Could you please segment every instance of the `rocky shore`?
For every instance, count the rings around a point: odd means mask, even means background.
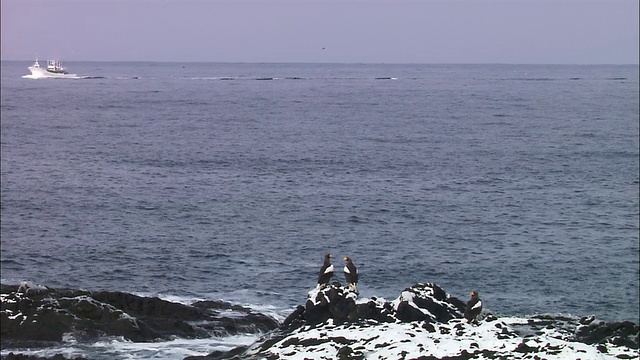
[[[42,286],[23,287],[2,285],[1,332],[2,349],[45,347],[70,340],[89,342],[109,337],[121,337],[136,342],[151,342],[172,338],[201,338],[250,333],[263,335],[255,344],[235,348],[230,351],[217,351],[205,356],[193,356],[186,359],[391,359],[453,360],[478,359],[638,359],[638,324],[630,322],[602,322],[592,316],[580,318],[542,315],[527,317],[505,317],[483,312],[476,323],[470,323],[463,318],[465,303],[433,284],[417,284],[404,290],[392,301],[378,298],[362,299],[349,288],[334,283],[310,290],[306,303],[300,306],[281,324],[272,318],[243,307],[219,301],[203,301],[188,305],[118,292],[93,292],[85,290],[50,289]],[[42,358],[12,353],[3,358],[32,360]]]
[[[487,313],[476,323],[470,323],[463,318],[465,304],[434,284],[418,284],[406,289],[393,302],[382,299],[360,299],[349,289],[336,283],[310,291],[306,304],[297,308],[278,329],[269,333],[251,346],[237,348],[228,352],[216,352],[204,357],[191,357],[187,360],[206,359],[210,360],[233,359],[409,359],[432,360],[498,359],[638,359],[638,325],[630,322],[605,323],[592,317],[576,318],[557,316],[535,316],[528,318],[500,317]]]
[[[199,301],[189,305],[172,302],[153,297],[143,297],[123,292],[53,289],[42,286],[12,285],[2,285],[0,289],[1,302],[0,321],[1,348],[35,348],[52,346],[71,339],[82,342],[92,342],[108,337],[119,337],[135,342],[148,342],[166,340],[177,337],[184,338],[202,338],[251,333],[264,333],[278,327],[278,322],[272,318],[244,307],[220,301]]]

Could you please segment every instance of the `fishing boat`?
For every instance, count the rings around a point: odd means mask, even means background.
[[[45,67],[40,66],[38,59],[36,59],[34,64],[28,68],[32,74],[23,76],[23,77],[28,78],[74,78],[78,75],[68,73],[65,68],[62,67],[60,60],[47,60],[47,66]]]

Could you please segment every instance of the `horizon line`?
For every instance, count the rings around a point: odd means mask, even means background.
[[[338,65],[486,65],[519,66],[524,65],[533,66],[547,66],[551,65],[556,66],[640,66],[640,63],[539,63],[481,62],[336,62],[293,61],[226,61],[204,60],[189,60],[185,61],[171,60],[64,60],[64,62],[71,63],[77,62],[116,63],[155,63],[178,64],[211,64],[215,63],[222,64],[307,64],[311,65],[315,64]],[[33,60],[0,59],[0,62],[33,62]],[[55,60],[63,60],[57,58]]]

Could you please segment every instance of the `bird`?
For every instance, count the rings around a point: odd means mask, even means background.
[[[351,258],[347,257],[344,257],[343,260],[348,262],[344,268],[345,279],[349,287],[357,293],[358,293],[357,286],[358,281],[359,277],[358,275],[358,271],[356,267],[353,263]]]
[[[330,281],[334,271],[334,267],[331,263],[331,258],[333,258],[333,254],[327,254],[324,258],[324,262],[320,270],[318,278],[318,285],[324,285],[329,284]]]
[[[464,313],[464,317],[469,323],[476,322],[477,317],[482,310],[482,302],[480,298],[479,299],[479,294],[475,291],[471,291],[470,295],[471,298],[468,302]]]

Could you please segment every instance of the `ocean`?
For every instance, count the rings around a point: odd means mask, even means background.
[[[350,256],[360,271],[360,296],[394,299],[408,286],[431,281],[465,302],[471,289],[480,292],[486,311],[513,316],[543,313],[639,321],[639,66],[354,64],[75,62],[64,63],[79,79],[25,79],[30,61],[1,62],[1,282],[10,284],[28,281],[50,287],[121,291],[184,302],[202,299],[223,299],[284,319],[314,288],[325,253],[333,254],[337,280],[344,283],[342,257]],[[72,349],[93,358],[178,358],[251,341],[251,336],[157,344],[138,344],[119,341]]]

